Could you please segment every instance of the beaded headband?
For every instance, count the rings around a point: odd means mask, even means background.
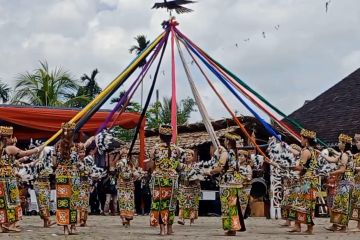
[[[295,144],[291,144],[290,146],[291,148],[300,152],[301,152],[301,147],[299,145]]]
[[[76,125],[76,123],[64,122],[66,123],[62,123],[61,128],[64,129],[71,129],[69,130],[73,129],[71,130],[75,129]]]
[[[302,129],[300,133],[300,135],[307,138],[314,139],[316,138],[316,132],[305,129]]]
[[[226,133],[225,132],[224,137],[231,140],[235,140],[236,141],[241,139],[240,136],[232,133]]]
[[[239,156],[240,154],[243,155],[248,156],[249,155],[249,151],[245,150],[238,150],[237,153]]]
[[[342,133],[343,134],[340,134],[338,138],[339,140],[339,141],[347,143],[351,143],[350,144],[352,143],[352,139],[351,137],[347,135]]]
[[[159,134],[164,135],[172,135],[172,127],[169,125],[161,125],[159,128]]]
[[[0,135],[9,136],[11,136],[13,133],[13,127],[9,126],[0,126]]]

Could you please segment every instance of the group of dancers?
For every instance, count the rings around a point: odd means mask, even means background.
[[[292,228],[288,232],[295,233],[301,232],[301,225],[304,224],[308,226],[304,233],[307,234],[313,234],[314,220],[316,201],[321,187],[319,180],[324,180],[327,194],[326,202],[330,218],[330,225],[324,228],[330,231],[337,232],[335,231],[344,232],[348,231],[349,220],[357,221],[357,228],[349,231],[360,231],[360,214],[359,216],[360,203],[360,134],[355,134],[354,138],[343,133],[338,136],[338,150],[330,149],[323,149],[321,152],[316,146],[316,133],[308,130],[301,130],[301,147],[294,144],[290,145],[282,144],[288,151],[292,153],[296,160],[296,164],[286,169],[288,173],[283,175],[284,195],[281,208],[281,212],[282,218],[287,221],[281,226]],[[319,174],[320,162],[319,158],[328,163],[328,171],[324,174]]]
[[[160,235],[173,234],[173,226],[177,204],[179,205],[179,224],[184,225],[187,219],[192,225],[198,217],[198,209],[201,189],[200,182],[208,176],[218,176],[219,180],[222,225],[226,235],[233,236],[239,231],[246,231],[244,219],[245,211],[248,205],[253,170],[262,168],[263,161],[255,160],[250,151],[244,150],[240,136],[230,133],[225,134],[221,146],[212,145],[210,149],[211,160],[199,162],[193,149],[183,149],[172,143],[172,126],[162,124],[159,129],[159,143],[152,147],[144,170],[138,167],[137,161],[130,157],[126,142],[115,140],[116,144],[109,144],[107,137],[112,134],[106,133],[89,138],[85,143],[74,143],[75,123],[63,123],[61,137],[54,147],[47,147],[41,145],[25,151],[17,148],[12,127],[0,126],[0,147],[1,151],[0,170],[0,226],[2,232],[18,232],[22,230],[16,223],[22,219],[22,213],[19,197],[18,182],[31,177],[37,198],[41,218],[46,228],[56,224],[63,227],[64,234],[77,234],[76,226],[86,226],[91,181],[100,179],[107,175],[117,176],[118,204],[122,224],[126,227],[130,227],[130,222],[134,217],[134,182],[151,174],[150,186],[152,197],[150,220],[150,226],[160,226]],[[294,227],[288,232],[301,232],[301,224],[307,224],[306,234],[313,234],[314,217],[317,194],[319,190],[318,161],[319,156],[335,166],[327,177],[328,194],[327,203],[329,208],[331,225],[327,229],[333,231],[346,231],[350,219],[358,221],[358,230],[360,230],[360,153],[360,134],[355,134],[354,143],[358,152],[351,152],[353,139],[345,134],[339,136],[339,151],[321,152],[315,149],[316,132],[303,129],[301,133],[301,147],[293,144],[281,143],[281,147],[294,156],[296,163],[286,168],[272,163],[274,167],[283,168],[284,195],[282,205],[282,216],[287,222],[283,225]],[[56,177],[56,222],[50,221],[50,184],[49,177],[52,173]],[[96,167],[94,158],[97,151],[107,154],[112,163],[107,170]]]

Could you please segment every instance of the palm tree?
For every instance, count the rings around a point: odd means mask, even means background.
[[[158,128],[162,124],[171,124],[171,99],[164,96],[162,104],[160,101],[155,102],[146,114],[147,120],[147,128],[151,129],[152,128]],[[197,103],[191,98],[190,97],[181,100],[180,104],[177,102],[177,121],[178,125],[182,125],[188,123],[188,121],[192,112],[197,111],[195,107]]]
[[[32,73],[28,72],[19,75],[16,81],[15,90],[15,94],[12,100],[12,104],[19,104],[43,106],[70,106],[79,101],[89,101],[83,96],[72,96],[72,94],[78,90],[79,86],[76,80],[72,79],[71,75],[60,67],[56,67],[54,70],[50,70],[47,62],[40,62],[41,66]]]
[[[0,79],[0,99],[1,99],[3,103],[5,103],[9,100],[9,96],[10,88],[6,83],[3,83]]]
[[[129,101],[128,105],[126,107],[125,111],[130,112],[141,112],[141,107],[139,103],[131,101]],[[112,98],[110,104],[118,103],[123,96],[125,95],[125,91],[121,91],[119,95],[119,97]],[[124,103],[128,100],[126,99],[125,99]],[[123,106],[124,105],[120,106],[123,107]]]
[[[138,35],[138,36],[134,38],[137,42],[137,45],[133,45],[129,50],[130,53],[132,53],[135,51],[137,55],[138,55],[146,49],[150,42],[150,41],[147,40],[145,35]],[[143,103],[143,82],[141,82],[141,94],[140,109],[142,109]],[[145,57],[139,64],[139,68],[140,68],[146,65],[147,61]]]
[[[90,77],[86,74],[84,74],[81,78],[82,81],[87,83],[86,84],[86,85],[80,88],[83,88],[78,90],[80,90],[82,94],[80,95],[83,95],[87,96],[90,100],[94,99],[97,94],[99,94],[102,90],[99,86],[95,78],[98,73],[98,69],[96,69],[92,71],[91,77]]]
[[[130,53],[133,53],[135,51],[136,54],[138,55],[146,49],[150,42],[150,41],[147,40],[145,35],[138,35],[138,36],[134,38],[137,42],[137,45],[133,45],[129,50]],[[139,67],[143,67],[146,63],[146,58],[139,63]]]

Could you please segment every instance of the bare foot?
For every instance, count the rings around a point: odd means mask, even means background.
[[[297,233],[301,232],[301,229],[297,228],[293,228],[287,232],[292,233]]]
[[[334,231],[332,232],[337,231],[338,231],[338,228],[336,226],[332,225],[331,226],[325,227],[324,228],[329,231]]]
[[[236,236],[236,231],[232,231],[230,230],[226,232],[225,235],[228,236]]]
[[[185,225],[185,222],[182,220],[178,220],[178,224],[183,225]]]
[[[287,227],[291,227],[291,225],[287,223],[284,223],[279,225],[281,227],[285,227],[283,228]]]
[[[349,232],[360,232],[360,228],[355,228],[353,229],[349,229]]]

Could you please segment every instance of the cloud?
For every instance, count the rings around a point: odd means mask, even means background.
[[[290,0],[242,0],[234,1],[200,0],[196,3],[188,6],[196,11],[190,14],[178,16],[179,29],[203,49],[246,82],[268,100],[286,113],[290,113],[302,105],[305,100],[314,98],[360,66],[360,51],[358,45],[360,41],[360,33],[358,29],[360,18],[358,11],[360,4],[359,0],[333,0],[329,6],[329,11],[325,14],[325,1],[304,0],[300,1]],[[70,71],[77,79],[84,73],[90,74],[93,69],[99,68],[98,80],[104,89],[135,57],[127,51],[135,43],[134,37],[143,33],[152,40],[162,32],[160,23],[169,16],[165,9],[156,11],[150,9],[155,1],[133,0],[56,0],[52,1],[38,0],[30,1],[24,0],[0,1],[0,78],[13,87],[16,75],[37,68],[39,60],[47,60],[50,67],[61,66]],[[195,67],[191,66],[202,97],[211,117],[215,119],[229,116]],[[171,96],[170,53],[168,49],[165,55],[157,85],[161,96]],[[181,64],[177,57],[178,99],[191,95]],[[230,93],[211,74],[207,72],[234,110],[240,110],[244,114],[249,114]],[[152,79],[147,76],[144,85],[144,96],[149,87]],[[196,112],[192,117],[193,121],[200,120],[200,115]],[[135,99],[140,101],[140,93],[136,92]],[[138,71],[128,80],[133,82]],[[154,76],[155,67],[152,67],[150,75]]]

